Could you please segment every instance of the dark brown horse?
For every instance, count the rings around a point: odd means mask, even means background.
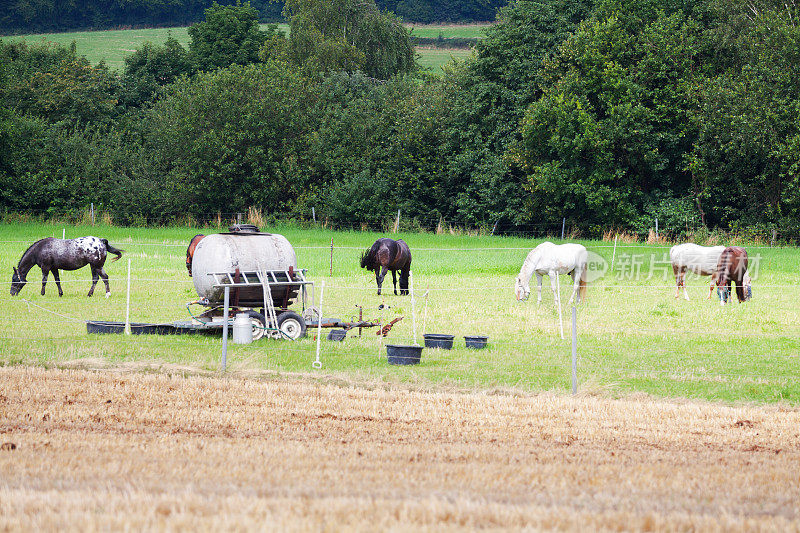
[[[22,289],[27,282],[26,276],[33,266],[38,265],[43,273],[41,294],[45,295],[47,276],[52,272],[60,296],[63,296],[59,274],[58,270],[76,270],[90,264],[93,282],[87,296],[92,296],[99,277],[103,279],[106,289],[106,297],[110,297],[110,290],[107,273],[103,270],[107,253],[111,253],[117,256],[114,260],[119,259],[124,251],[110,245],[106,239],[102,239],[92,236],[68,239],[45,238],[33,243],[23,254],[17,267],[13,268],[12,282],[10,294],[15,297]]]
[[[728,302],[731,295],[731,283],[735,284],[737,298],[740,303],[750,299],[752,292],[750,277],[748,273],[748,258],[746,250],[741,247],[734,246],[725,248],[720,257],[717,265],[716,276],[717,292],[722,305]]]
[[[199,242],[203,239],[205,235],[201,234],[196,234],[191,240],[186,253],[186,265],[190,278],[192,275],[192,265],[193,257],[195,249]]]
[[[362,268],[375,272],[379,296],[381,292],[381,287],[387,271],[391,270],[393,276],[394,292],[397,296],[397,282],[396,271],[400,269],[400,295],[407,295],[409,291],[409,276],[412,257],[408,245],[402,240],[395,240],[387,238],[379,238],[368,251],[362,254],[360,264]]]

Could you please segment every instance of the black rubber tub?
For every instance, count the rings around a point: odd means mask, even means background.
[[[478,349],[482,349],[486,347],[488,340],[488,336],[464,336],[465,342],[467,348]]]
[[[327,338],[328,340],[336,342],[340,342],[344,340],[347,334],[347,331],[342,329],[333,329],[328,333]]]
[[[419,364],[423,347],[415,345],[386,345],[387,351],[388,363],[394,365],[414,365]]]
[[[182,327],[171,324],[131,323],[131,333],[135,335],[147,335],[151,334],[164,335],[196,334],[202,333],[201,329],[189,327]],[[94,334],[124,334],[125,322],[97,321],[87,321],[87,333]]]
[[[424,344],[426,348],[439,348],[448,350],[452,349],[454,339],[454,335],[430,333],[426,334],[423,334],[424,340]]]

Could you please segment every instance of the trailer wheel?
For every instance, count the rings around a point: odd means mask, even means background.
[[[247,313],[250,319],[253,329],[252,333],[252,337],[253,341],[259,340],[265,336],[266,332],[267,325],[267,321],[264,315],[255,311],[249,310]]]
[[[291,311],[286,311],[277,316],[278,328],[283,334],[280,338],[285,338],[287,337],[293,340],[296,340],[306,335],[306,324],[304,319],[296,313]]]

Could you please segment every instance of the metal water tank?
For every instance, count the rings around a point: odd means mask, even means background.
[[[192,261],[192,277],[198,295],[212,302],[223,301],[223,289],[214,287],[216,282],[211,273],[234,273],[238,267],[240,272],[279,271],[297,270],[296,255],[289,241],[283,235],[255,232],[243,232],[214,234],[204,237],[196,246]],[[252,298],[258,298],[255,293]]]

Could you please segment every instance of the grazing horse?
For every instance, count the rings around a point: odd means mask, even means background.
[[[717,266],[716,277],[717,291],[721,305],[726,304],[731,296],[731,283],[735,284],[737,298],[740,303],[749,300],[752,295],[752,290],[750,277],[747,271],[748,267],[748,258],[746,250],[741,247],[734,246],[725,248],[720,257]]]
[[[689,299],[685,284],[685,275],[687,270],[699,275],[712,277],[709,289],[708,299],[711,298],[716,278],[717,266],[720,256],[725,249],[725,246],[705,247],[692,243],[687,243],[674,246],[670,249],[670,256],[673,272],[676,278],[676,289],[675,298],[679,297],[681,287],[683,288],[685,301]]]
[[[374,270],[378,289],[378,295],[381,295],[381,287],[388,270],[391,270],[393,276],[394,292],[397,296],[397,280],[396,271],[400,269],[400,295],[409,295],[409,276],[412,257],[408,245],[402,240],[395,240],[387,238],[380,238],[361,256],[360,265],[370,271]]]
[[[570,274],[573,280],[573,290],[569,303],[577,296],[577,302],[581,301],[585,296],[587,286],[586,279],[587,272],[588,252],[584,246],[572,243],[556,245],[551,242],[543,242],[535,248],[528,254],[516,279],[515,286],[515,293],[517,300],[526,300],[530,294],[529,280],[535,272],[537,277],[538,287],[538,303],[541,303],[542,281],[544,275],[549,275],[552,289],[557,303],[559,297],[557,293],[557,275]]]
[[[203,239],[205,235],[201,234],[197,234],[191,239],[188,247],[186,253],[186,265],[190,278],[192,275],[192,265],[193,257],[195,249],[199,242]]]
[[[23,254],[17,267],[13,268],[13,274],[10,294],[14,296],[18,294],[27,282],[26,277],[31,268],[35,265],[40,267],[43,274],[41,294],[45,296],[45,291],[48,274],[52,271],[58,290],[59,296],[63,296],[58,270],[76,270],[90,264],[93,282],[87,296],[92,296],[99,277],[103,279],[106,289],[106,297],[110,297],[110,289],[107,274],[103,269],[106,259],[107,251],[118,256],[112,262],[120,258],[124,251],[115,248],[109,244],[107,240],[91,236],[68,239],[45,238],[33,243]]]

